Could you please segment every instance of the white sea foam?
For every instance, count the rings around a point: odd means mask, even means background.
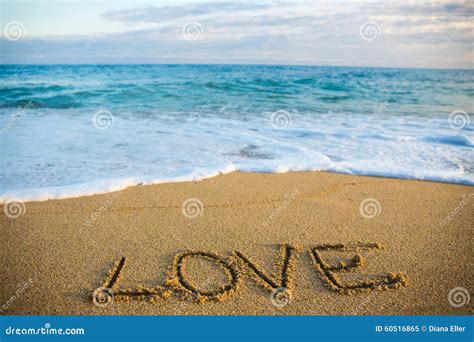
[[[199,180],[234,171],[277,172],[322,170],[354,174],[427,180],[474,185],[474,171],[473,150],[474,132],[469,126],[462,130],[455,130],[450,127],[446,117],[396,116],[371,117],[367,115],[351,115],[300,113],[291,113],[291,125],[282,129],[275,128],[270,121],[271,112],[257,113],[254,117],[239,119],[208,113],[199,117],[155,113],[153,117],[139,117],[122,113],[116,114],[113,128],[98,130],[91,122],[92,115],[71,111],[66,113],[42,110],[29,110],[8,127],[8,115],[1,115],[0,125],[7,128],[1,136],[1,167],[0,202],[11,200],[36,201],[84,196],[121,190],[132,185]]]

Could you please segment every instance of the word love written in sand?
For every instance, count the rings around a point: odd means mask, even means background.
[[[258,284],[273,294],[286,297],[288,301],[293,293],[293,275],[296,262],[301,250],[293,244],[286,243],[279,246],[279,254],[275,267],[276,272],[272,275],[263,270],[261,266],[244,253],[237,251],[232,252],[231,257],[224,257],[212,252],[186,250],[175,255],[168,275],[162,286],[150,287],[139,286],[135,288],[122,289],[118,287],[128,260],[124,257],[118,261],[109,272],[101,287],[96,290],[93,295],[93,302],[99,306],[107,306],[111,301],[146,300],[152,302],[169,298],[174,294],[185,300],[200,303],[208,301],[222,301],[239,291],[244,277],[252,279]],[[363,243],[359,242],[351,244],[327,244],[312,246],[307,251],[317,275],[321,278],[329,290],[342,294],[349,295],[365,291],[397,289],[408,284],[408,277],[401,272],[375,275],[369,278],[348,282],[343,282],[338,274],[348,272],[353,272],[363,267],[365,263],[365,258],[357,252],[382,249],[379,243]],[[187,263],[192,258],[204,259],[214,264],[225,272],[227,279],[225,283],[212,290],[201,289],[192,282],[186,271]],[[328,263],[323,256],[325,252],[356,252],[352,258],[333,264]]]

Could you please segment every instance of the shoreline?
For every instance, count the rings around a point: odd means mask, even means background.
[[[385,179],[392,180],[401,180],[426,182],[455,185],[464,186],[474,186],[474,183],[468,182],[450,182],[433,179],[423,179],[385,176],[377,175],[354,174],[350,173],[323,170],[303,171],[267,172],[241,171],[232,169],[228,171],[220,171],[213,174],[192,179],[188,178],[179,179],[181,178],[150,181],[141,181],[135,177],[101,180],[75,184],[60,186],[40,188],[13,190],[0,194],[0,206],[10,201],[20,201],[24,203],[33,202],[44,202],[49,201],[88,197],[99,195],[104,195],[122,191],[132,187],[143,186],[153,186],[165,184],[183,183],[190,182],[198,182],[229,174],[237,173],[260,174],[313,173],[321,173]],[[81,193],[82,190],[92,185],[107,187],[109,188],[102,190],[91,190]],[[62,194],[61,191],[69,191],[73,194]],[[15,193],[20,193],[24,196],[16,196]],[[120,182],[125,182],[125,184],[115,184]],[[31,196],[32,192],[37,194]],[[46,196],[46,198],[41,198],[41,196]],[[42,195],[39,193],[46,193]]]
[[[470,241],[474,216],[473,190],[471,186],[412,180],[361,176],[323,172],[292,172],[276,174],[233,172],[200,181],[129,187],[122,191],[85,197],[26,203],[24,212],[16,218],[7,217],[2,209],[0,219],[3,239],[0,243],[1,270],[0,301],[1,314],[10,315],[43,314],[116,315],[384,315],[441,314],[472,315],[472,305],[452,306],[449,300],[450,291],[460,287],[472,293],[472,253]],[[94,305],[96,290],[104,287],[114,293],[111,305]]]

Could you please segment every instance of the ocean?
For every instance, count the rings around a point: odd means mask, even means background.
[[[222,65],[59,65],[31,66],[1,65],[0,70],[0,137],[1,151],[0,200],[39,200],[74,197],[119,190],[131,185],[198,180],[233,171],[278,172],[321,170],[352,174],[427,180],[474,185],[474,123],[470,122],[473,109],[474,70],[445,70],[294,66]]]

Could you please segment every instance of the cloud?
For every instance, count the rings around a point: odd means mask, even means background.
[[[92,62],[110,59],[124,63],[160,62],[238,63],[324,64],[351,65],[449,67],[471,68],[474,4],[468,1],[422,2],[417,1],[363,2],[343,1],[339,2],[208,2],[171,6],[148,6],[106,11],[100,14],[105,23],[103,31],[94,36],[45,37],[40,41],[50,47],[42,56],[54,60],[71,56]],[[38,45],[39,38],[18,42],[3,42],[2,59],[8,61]],[[371,26],[378,31],[375,39],[363,36],[362,28],[365,23],[376,23]],[[196,39],[188,39],[184,32],[191,22],[199,31]],[[119,32],[107,30],[107,24],[121,27]]]
[[[110,20],[127,22],[132,23],[141,22],[158,23],[169,22],[178,19],[193,17],[226,13],[232,13],[232,15],[239,15],[243,12],[265,10],[274,6],[270,4],[254,4],[247,2],[207,2],[205,3],[199,3],[183,5],[167,6],[160,7],[154,6],[150,6],[132,9],[108,11],[103,14],[103,17]]]

